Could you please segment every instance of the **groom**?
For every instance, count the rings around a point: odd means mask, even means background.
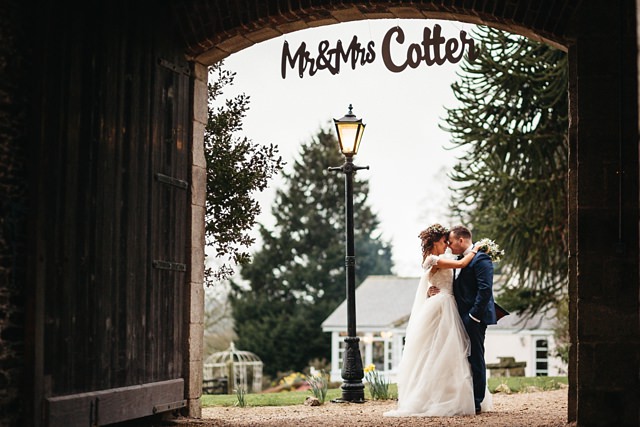
[[[484,343],[487,326],[497,322],[493,294],[493,265],[489,256],[483,252],[478,252],[466,268],[455,270],[453,288],[456,301],[460,315],[471,342],[471,353],[469,357],[473,379],[474,397],[476,413],[480,412],[486,389],[486,365],[484,355]],[[460,225],[451,228],[448,238],[450,248],[453,254],[462,256],[473,249],[472,233],[464,226]]]

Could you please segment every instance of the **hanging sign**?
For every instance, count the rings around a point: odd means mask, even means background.
[[[381,41],[381,57],[387,69],[392,72],[398,73],[408,68],[416,68],[422,65],[428,66],[441,65],[446,62],[455,63],[459,62],[467,52],[470,61],[474,61],[478,56],[479,52],[475,48],[474,40],[469,37],[465,31],[461,30],[458,37],[446,38],[441,34],[441,25],[435,24],[432,31],[429,27],[424,27],[422,40],[414,43],[405,43],[405,32],[398,26],[389,29]],[[306,72],[311,77],[318,72],[326,70],[334,75],[340,72],[341,65],[349,65],[353,71],[358,66],[365,66],[374,62],[378,56],[375,47],[375,41],[369,41],[366,45],[362,45],[355,34],[346,48],[339,39],[333,47],[327,40],[320,42],[315,53],[309,51],[305,42],[301,43],[299,47],[293,53],[287,41],[283,45],[281,63],[281,75],[284,80],[287,76],[287,69],[297,70],[299,78],[303,78]]]

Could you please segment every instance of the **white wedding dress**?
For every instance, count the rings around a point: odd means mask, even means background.
[[[468,337],[460,318],[452,289],[453,283],[453,269],[431,269],[437,262],[438,257],[430,255],[423,265],[427,270],[420,280],[406,332],[406,339],[398,377],[398,408],[383,414],[388,417],[474,415],[475,411],[471,370],[468,360],[470,346]],[[438,287],[441,292],[427,299],[426,293],[430,285]],[[483,411],[491,409],[490,396],[488,391],[482,406]]]

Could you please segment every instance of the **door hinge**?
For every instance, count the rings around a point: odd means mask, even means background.
[[[183,66],[175,64],[163,58],[158,58],[157,63],[161,66],[170,70],[177,73],[186,75],[187,76],[191,76],[191,71],[188,66]]]
[[[175,271],[184,272],[187,270],[186,265],[187,264],[169,261],[155,260],[152,262],[152,266],[157,269],[166,270],[171,270]]]
[[[185,190],[189,188],[189,184],[187,181],[176,178],[166,175],[160,173],[156,173],[155,176],[158,181],[164,184],[170,185],[181,189],[185,189]]]

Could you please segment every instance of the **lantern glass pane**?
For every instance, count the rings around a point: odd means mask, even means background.
[[[341,149],[343,154],[355,154],[357,148],[358,130],[358,123],[340,123],[338,126],[340,137]]]
[[[358,150],[359,152],[359,147],[361,142],[364,131],[365,126],[364,124],[360,124],[358,130],[357,136],[356,138],[356,142],[354,154],[357,154]]]

